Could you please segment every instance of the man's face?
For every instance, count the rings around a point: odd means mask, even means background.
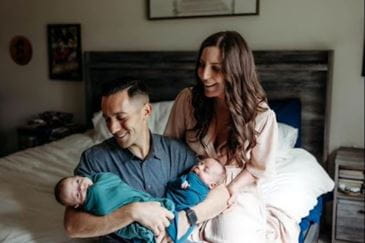
[[[93,184],[91,180],[89,178],[85,177],[77,176],[73,176],[64,180],[63,186],[63,190],[61,194],[62,199],[67,206],[71,206],[76,208],[83,204],[86,198],[86,195],[88,187]]]
[[[125,148],[129,148],[132,146],[140,146],[143,142],[144,137],[142,135],[144,131],[148,130],[147,119],[151,112],[151,105],[142,97],[130,98],[126,90],[124,90],[111,95],[110,96],[102,97],[102,112],[108,128],[115,138],[120,147]]]

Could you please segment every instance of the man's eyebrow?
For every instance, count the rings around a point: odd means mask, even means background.
[[[125,112],[116,112],[118,113],[113,113],[113,115],[123,115],[128,113]],[[103,115],[102,113],[103,118],[108,118],[108,116],[103,113]]]

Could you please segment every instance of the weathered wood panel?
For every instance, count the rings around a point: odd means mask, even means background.
[[[336,233],[336,239],[349,241],[354,242],[364,242],[364,236],[365,236],[364,232],[365,228],[364,223],[365,219],[364,215],[364,202],[353,201],[347,200],[343,200],[339,199],[337,206]]]
[[[320,162],[324,161],[327,153],[324,149],[324,138],[326,121],[326,98],[330,51],[254,51],[255,60],[260,78],[270,100],[271,99],[300,98],[302,106],[302,125],[301,130],[303,147],[315,155]],[[194,72],[197,53],[189,51],[143,51],[139,52],[85,52],[86,103],[86,120],[91,121],[92,113],[100,109],[100,89],[102,82],[119,79],[140,79],[145,81],[150,88],[152,101],[171,100],[175,98],[179,91],[185,87],[192,86],[195,82],[195,76]]]

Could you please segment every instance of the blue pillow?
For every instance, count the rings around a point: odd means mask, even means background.
[[[269,103],[270,108],[276,113],[276,117],[278,122],[284,123],[298,129],[298,138],[296,142],[295,147],[301,147],[301,103],[299,99],[295,98],[289,98],[291,99],[275,100],[270,100]]]
[[[317,198],[317,203],[314,208],[310,211],[308,216],[302,219],[299,225],[301,230],[300,232],[299,239],[299,243],[304,243],[305,239],[306,236],[311,225],[315,223],[320,223],[322,213],[324,204],[323,197],[324,199],[324,195],[321,196]]]

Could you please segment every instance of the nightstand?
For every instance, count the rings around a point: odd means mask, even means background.
[[[333,212],[332,235],[332,242],[364,242],[365,219],[364,188],[365,167],[364,162],[364,149],[356,148],[348,148],[342,147],[338,149],[335,158],[335,184],[336,182],[334,193]]]
[[[18,140],[18,148],[22,150],[28,148],[33,147],[54,141],[75,133],[80,133],[86,131],[86,127],[80,124],[70,123],[72,124],[67,124],[60,126],[56,126],[40,125],[36,124],[32,125],[25,125],[17,128]]]

